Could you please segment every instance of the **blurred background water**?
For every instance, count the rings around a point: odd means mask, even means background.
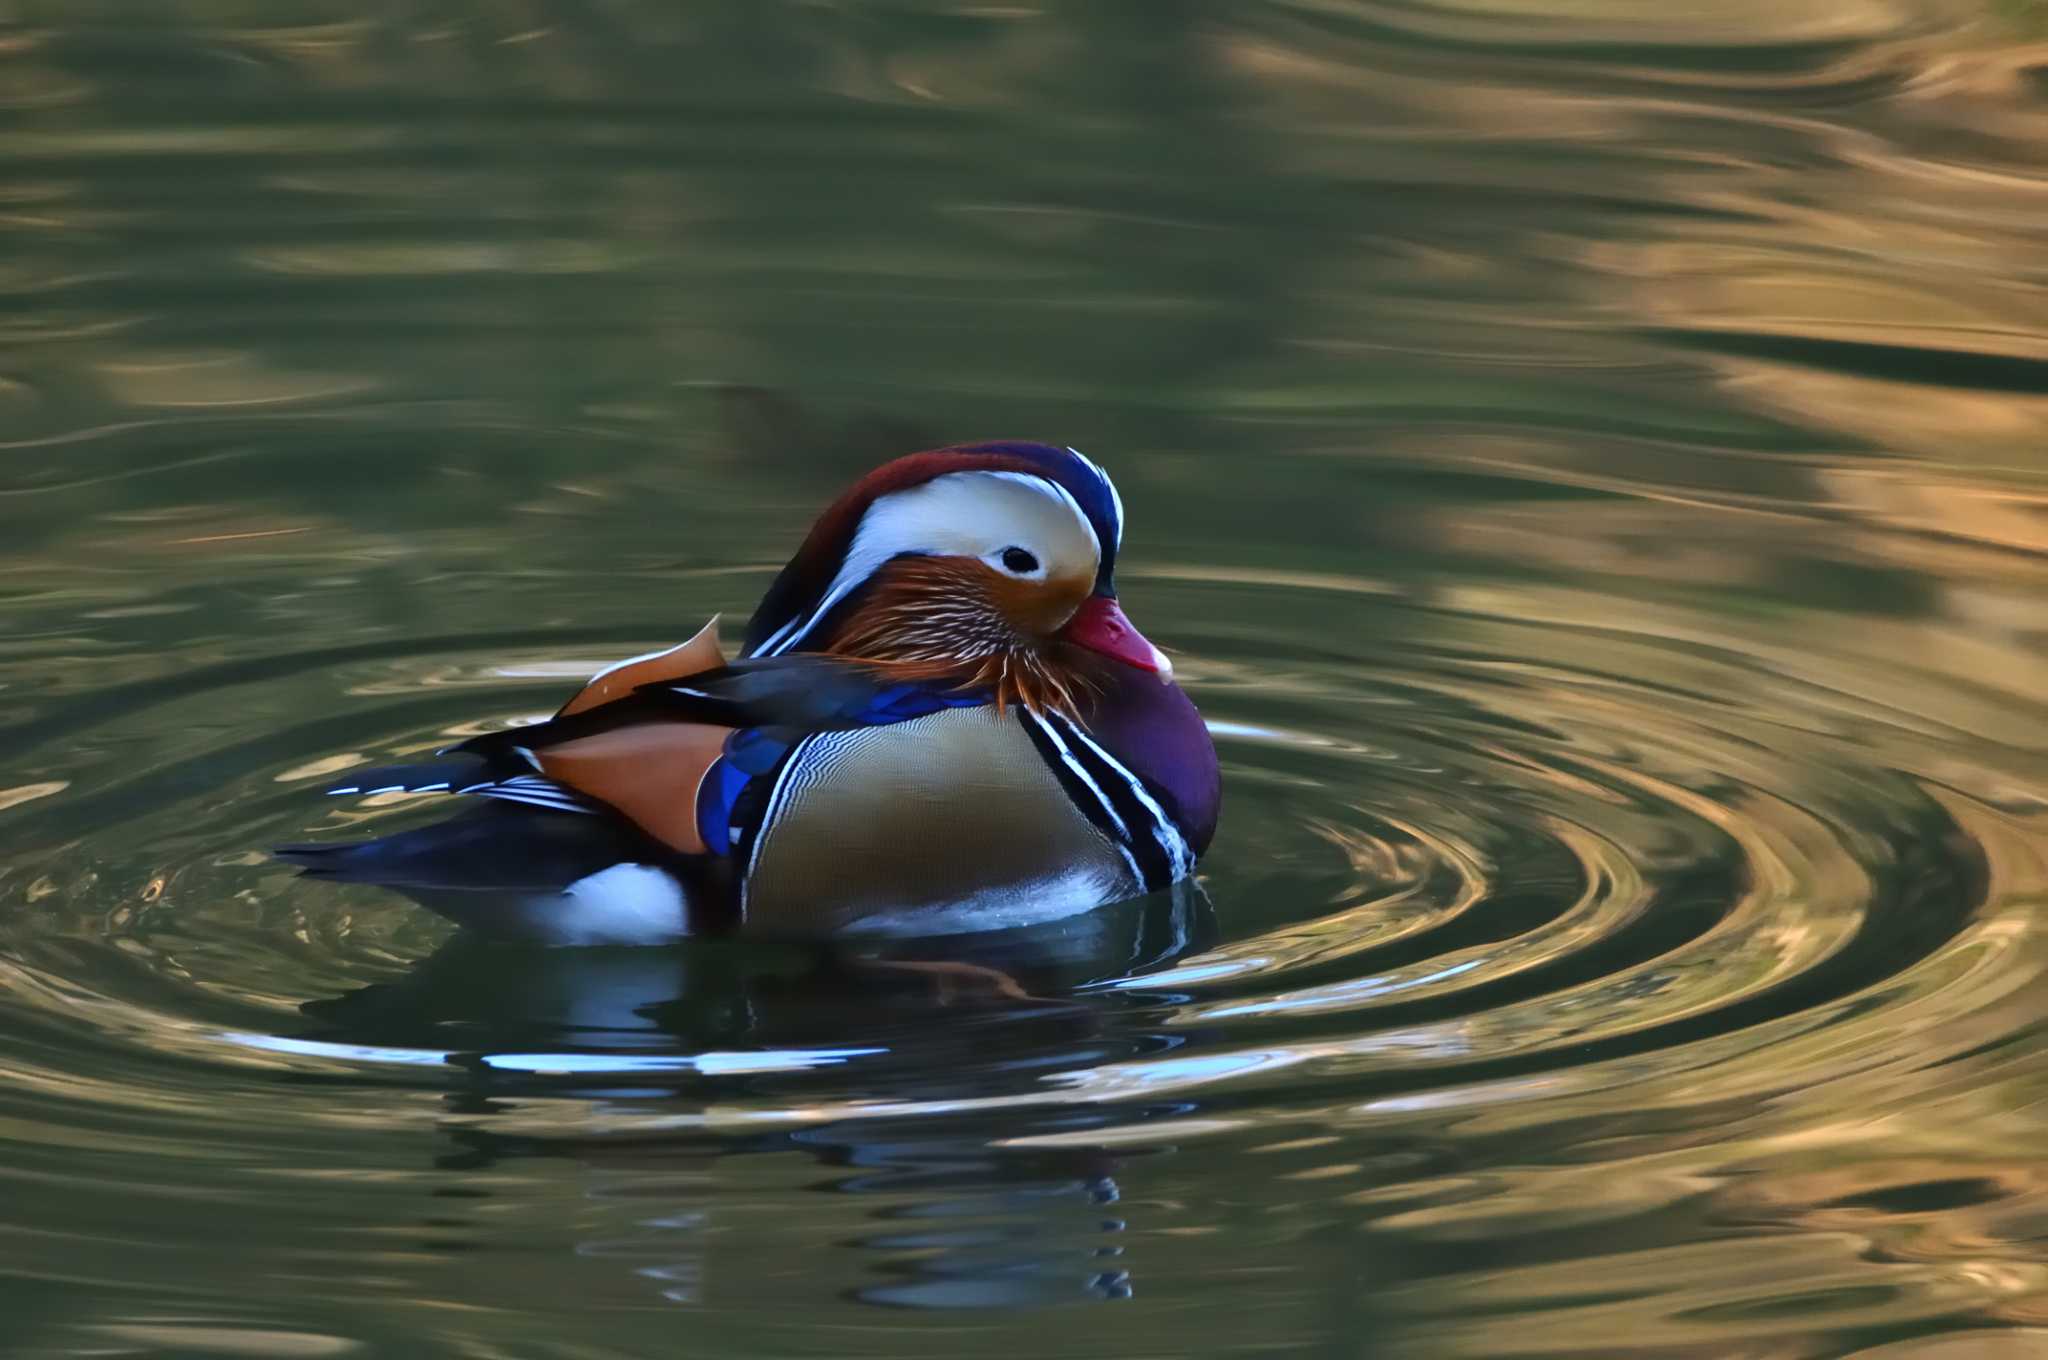
[[[0,1345],[9,1355],[950,1356],[1384,1355],[1912,1358],[2048,1355],[2042,906],[2048,893],[2048,8],[2034,0],[1293,0],[658,4],[650,0],[0,0]],[[321,777],[552,707],[577,675],[748,607],[811,514],[853,472],[913,447],[988,436],[1072,442],[1111,466],[1131,510],[1124,597],[1217,727],[1228,805],[1202,888],[1021,937],[910,946],[1013,970],[1028,1000],[889,981],[795,945],[553,952],[466,948],[398,898],[298,884],[261,849],[420,814],[317,798]]]

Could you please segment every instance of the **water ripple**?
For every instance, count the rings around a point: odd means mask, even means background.
[[[2044,660],[2043,69],[2037,6],[1937,0],[1715,0],[1676,11],[1587,0],[1304,0],[1146,17],[1103,6],[771,7],[727,14],[633,3],[241,17],[192,0],[151,18],[43,8],[0,43],[0,293],[7,298],[0,651],[0,1125],[1,1303],[27,1352],[645,1354],[675,1349],[903,1356],[1003,1348],[1016,1307],[1062,1356],[1378,1347],[1390,1355],[1915,1356],[2044,1350],[2048,1192],[2039,1169],[2041,910],[2048,888],[2048,667]],[[409,825],[418,800],[320,801],[313,781],[547,711],[567,678],[748,603],[825,489],[889,452],[1053,418],[1110,457],[1134,514],[1124,591],[1213,721],[1229,791],[1221,838],[1197,886],[1017,935],[833,947],[718,939],[653,951],[524,951],[466,943],[394,897],[294,881],[264,846]],[[1017,986],[939,989],[901,963],[970,962]]]

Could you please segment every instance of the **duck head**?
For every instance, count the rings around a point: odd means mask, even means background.
[[[990,689],[999,703],[1073,711],[1079,695],[1097,687],[1106,675],[1135,670],[1169,682],[1171,663],[1123,616],[1113,576],[1123,525],[1121,500],[1105,471],[1075,450],[1032,443],[989,443],[910,454],[877,468],[828,508],[770,588],[749,625],[745,650],[752,657],[814,650],[856,658],[901,678]]]

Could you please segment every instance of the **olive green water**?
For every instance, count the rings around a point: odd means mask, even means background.
[[[0,1353],[26,1355],[1740,1357],[2048,1356],[2048,1001],[2048,11],[2029,0],[1418,0],[1042,5],[0,0]],[[1227,806],[1202,887],[1021,937],[902,946],[1010,971],[1028,998],[732,941],[653,951],[477,951],[398,898],[295,882],[261,847],[399,826],[423,810],[319,798],[323,776],[553,707],[578,675],[747,608],[818,505],[873,460],[982,436],[1073,442],[1112,468],[1130,511],[1123,594],[1217,728]]]

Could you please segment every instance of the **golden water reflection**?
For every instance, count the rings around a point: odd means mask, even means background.
[[[2048,533],[2043,8],[2023,1],[1277,3],[1132,15],[1101,6],[401,6],[22,5],[0,42],[0,516],[0,830],[0,1114],[14,1247],[0,1247],[0,1308],[34,1355],[112,1348],[298,1353],[950,1355],[1035,1341],[1043,1352],[1927,1357],[2044,1351],[2040,910],[2048,895]],[[309,782],[551,708],[564,677],[747,607],[821,496],[881,456],[996,433],[1060,437],[1110,464],[1132,512],[1123,591],[1214,722],[1231,793],[1203,893],[969,951],[1021,976],[1027,1001],[876,985],[859,960],[714,944],[634,958],[471,955],[397,900],[295,886],[262,847],[399,825],[419,801],[321,802]]]

